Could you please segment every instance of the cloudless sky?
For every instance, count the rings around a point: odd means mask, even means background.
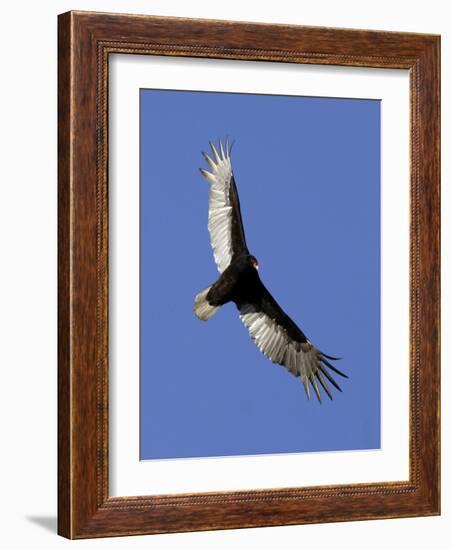
[[[380,101],[181,91],[141,90],[141,196],[140,303],[141,315],[140,459],[238,455],[380,448]],[[205,164],[200,152],[208,150],[208,141],[226,137],[235,141],[231,156],[241,204],[248,248],[259,260],[261,278],[276,300],[322,352],[344,358],[336,365],[350,376],[348,380],[336,377],[344,393],[334,390],[331,403],[325,394],[321,405],[313,396],[308,402],[300,379],[266,359],[251,340],[233,304],[225,305],[208,323],[197,320],[192,309],[195,295],[218,278],[207,229],[208,185],[197,169]]]

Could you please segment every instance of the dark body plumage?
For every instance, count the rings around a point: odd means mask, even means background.
[[[239,311],[240,317],[258,347],[272,362],[281,364],[297,377],[301,377],[306,393],[309,399],[311,385],[320,401],[319,383],[330,398],[332,397],[327,381],[341,391],[339,386],[328,371],[329,369],[342,376],[347,377],[327,360],[336,359],[318,350],[279,305],[261,281],[258,272],[258,263],[255,257],[250,254],[246,243],[237,188],[232,171],[229,146],[224,147],[220,142],[218,150],[211,144],[213,158],[203,153],[212,171],[200,170],[210,184],[209,217],[208,225],[214,255],[220,274],[218,280],[196,296],[194,308],[196,315],[203,320],[209,320],[221,306],[229,302],[234,302]]]
[[[206,297],[209,303],[214,306],[221,306],[229,302],[234,302],[239,310],[246,303],[251,304],[255,307],[256,311],[270,313],[271,317],[279,323],[285,325],[288,335],[295,341],[302,343],[307,341],[306,336],[280,307],[263,284],[256,269],[253,265],[255,260],[254,256],[248,255],[243,255],[234,258],[229,266],[220,276],[216,283],[212,285]]]

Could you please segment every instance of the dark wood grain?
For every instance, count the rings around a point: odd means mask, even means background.
[[[59,16],[59,162],[59,325],[59,409],[58,532],[65,537],[75,538],[370,519],[438,514],[440,507],[439,372],[440,252],[439,219],[440,200],[439,191],[439,37],[430,35],[276,25],[95,13],[71,12]],[[391,68],[410,69],[411,135],[410,305],[410,481],[201,494],[134,497],[110,497],[108,493],[108,106],[108,56],[112,53],[129,53]]]
[[[58,531],[68,536],[71,532],[69,511],[72,507],[71,498],[71,450],[70,446],[71,432],[70,389],[70,355],[71,351],[70,340],[70,304],[71,300],[69,271],[70,259],[70,177],[70,135],[71,131],[70,118],[71,107],[70,58],[70,33],[66,31],[69,27],[70,13],[60,16],[59,22],[58,47],[58,167]]]

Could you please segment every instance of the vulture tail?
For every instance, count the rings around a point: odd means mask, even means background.
[[[194,311],[197,317],[202,320],[205,321],[209,320],[216,312],[219,308],[219,306],[213,306],[209,303],[207,299],[207,295],[210,290],[211,285],[196,295],[195,300],[194,307]]]

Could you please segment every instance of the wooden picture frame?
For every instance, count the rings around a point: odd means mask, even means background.
[[[59,211],[58,274],[58,533],[69,538],[80,538],[387,518],[436,515],[440,513],[440,114],[440,38],[434,35],[263,24],[81,12],[69,12],[59,16],[58,60],[58,207]],[[110,497],[108,487],[108,187],[108,61],[110,53],[199,57],[381,68],[400,68],[410,70],[410,172],[410,444],[408,481],[213,493]]]

